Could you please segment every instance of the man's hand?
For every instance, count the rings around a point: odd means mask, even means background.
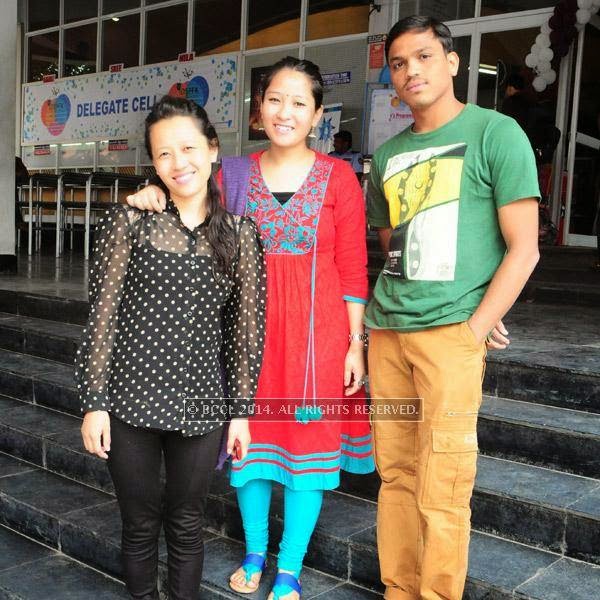
[[[106,411],[92,411],[85,414],[81,430],[84,446],[87,451],[100,457],[107,460],[111,442],[109,413]]]
[[[128,204],[133,207],[142,210],[146,210],[152,212],[162,213],[166,206],[166,197],[164,192],[160,187],[151,184],[134,194],[128,195],[126,198]]]
[[[238,462],[238,460],[242,460],[248,455],[248,449],[251,439],[249,429],[248,418],[234,418],[230,421],[227,442],[227,453],[232,456],[237,442],[239,450],[239,458],[234,456],[233,458],[233,462]]]
[[[503,323],[500,319],[497,324],[487,336],[486,339],[486,344],[488,349],[495,349],[499,350],[507,348],[510,343],[508,336],[508,332]]]

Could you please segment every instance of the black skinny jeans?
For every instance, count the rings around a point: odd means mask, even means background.
[[[184,437],[180,433],[133,427],[111,416],[111,449],[109,453],[108,466],[114,483],[123,525],[122,538],[122,558],[125,580],[129,593],[137,600],[158,600],[157,578],[158,572],[158,540],[162,523],[164,527],[168,551],[168,583],[170,600],[198,600],[204,554],[202,531],[206,498],[219,451],[222,428],[201,436]],[[164,507],[160,482],[161,460],[163,453],[165,458],[166,481]]]

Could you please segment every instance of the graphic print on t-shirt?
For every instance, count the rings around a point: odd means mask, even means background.
[[[390,242],[390,249],[383,273],[405,279],[429,281],[453,281],[455,275],[461,178],[467,144],[461,143],[452,145],[428,148],[396,155],[388,160],[383,178],[383,188],[389,207],[390,222],[393,230]]]

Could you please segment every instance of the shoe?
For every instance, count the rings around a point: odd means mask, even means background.
[[[241,565],[241,567],[245,574],[245,584],[241,585],[233,581],[232,579],[239,569],[231,576],[229,583],[230,587],[235,591],[242,594],[248,594],[253,593],[257,590],[260,583],[260,577],[259,579],[254,587],[247,585],[254,580],[252,580],[252,576],[260,572],[261,576],[266,564],[266,557],[256,553],[251,553],[246,555]]]
[[[297,578],[292,574],[284,572],[279,572],[276,577],[273,584],[272,595],[272,600],[278,600],[294,591],[298,593],[299,597],[301,597],[302,588]]]

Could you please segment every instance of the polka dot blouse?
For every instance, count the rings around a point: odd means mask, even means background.
[[[89,285],[90,315],[77,358],[77,382],[83,412],[103,410],[134,426],[180,431],[185,436],[209,433],[231,417],[247,417],[252,410],[262,356],[266,289],[262,248],[254,224],[249,219],[231,216],[235,228],[238,251],[232,272],[228,275],[213,272],[211,249],[207,241],[205,223],[190,231],[182,223],[175,205],[170,200],[164,213],[149,213],[119,206],[109,210],[98,225]]]

